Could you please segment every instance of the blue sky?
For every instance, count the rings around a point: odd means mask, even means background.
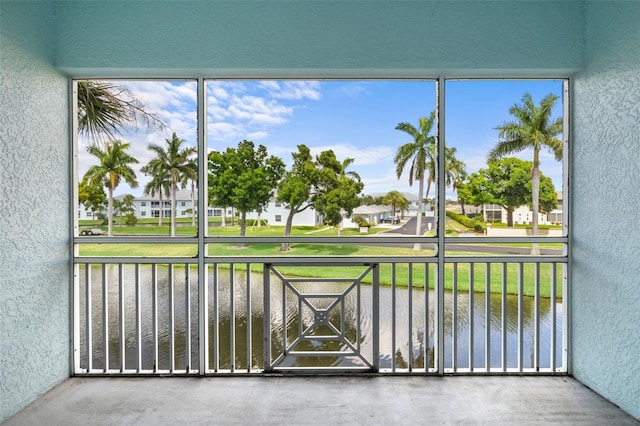
[[[223,150],[245,139],[265,145],[270,154],[280,156],[288,165],[298,144],[306,144],[315,153],[332,148],[339,159],[355,158],[350,170],[358,172],[365,184],[364,193],[387,192],[394,189],[418,194],[416,183],[410,188],[406,172],[399,180],[396,176],[393,158],[398,147],[410,141],[409,135],[394,129],[399,122],[408,122],[417,126],[419,117],[426,116],[435,108],[435,82],[429,81],[207,81],[208,150]],[[550,92],[560,96],[553,117],[562,116],[562,81],[492,81],[468,80],[464,81],[446,81],[446,137],[448,146],[456,146],[458,156],[467,166],[468,173],[486,166],[486,154],[499,140],[494,128],[509,118],[508,109],[528,91],[537,102]],[[162,144],[174,132],[195,147],[197,130],[196,115],[196,82],[142,81],[129,82],[121,81],[116,84],[126,87],[145,104],[148,111],[158,113],[169,126],[166,132],[148,132],[144,129],[132,130],[120,138],[132,144],[131,152],[144,166],[151,158],[146,148],[149,143]],[[545,152],[541,168],[542,172],[553,179],[557,190],[561,189],[562,165]],[[82,148],[87,145],[81,141],[79,171],[80,177],[93,161]],[[116,192],[139,195],[148,178],[139,172],[140,188],[132,190],[123,183]],[[530,160],[531,152],[522,152],[519,157]],[[455,194],[447,189],[447,198],[455,198]]]

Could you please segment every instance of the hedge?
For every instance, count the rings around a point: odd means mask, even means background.
[[[478,220],[472,219],[466,216],[456,213],[452,211],[446,210],[446,215],[454,220],[467,227],[479,232],[484,232],[486,229],[486,224]]]

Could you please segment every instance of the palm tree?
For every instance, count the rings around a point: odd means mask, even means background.
[[[384,197],[382,201],[383,204],[392,206],[392,217],[395,217],[396,213],[396,208],[402,208],[399,206],[404,206],[408,204],[406,198],[398,191],[394,190],[387,193]]]
[[[195,226],[195,214],[196,210],[195,199],[195,190],[197,186],[198,168],[197,161],[196,157],[188,159],[187,167],[185,167],[183,174],[183,178],[181,183],[184,188],[189,182],[191,185],[191,196],[192,206],[191,210],[192,226]]]
[[[458,159],[455,155],[456,151],[456,147],[445,147],[445,160],[446,164],[445,177],[446,181],[445,182],[446,186],[450,186],[454,192],[462,184],[467,177],[466,166],[464,162]],[[464,216],[464,204],[461,203],[462,213]]]
[[[159,217],[158,226],[162,226],[163,210],[163,194],[168,197],[170,193],[170,185],[169,174],[165,169],[153,170],[147,165],[139,169],[145,174],[151,176],[151,180],[146,184],[143,191],[145,195],[151,195],[153,198],[157,193],[159,197],[160,212]]]
[[[136,188],[138,184],[135,173],[129,164],[135,164],[139,161],[128,154],[129,143],[124,143],[119,140],[115,140],[107,142],[104,150],[94,145],[88,146],[87,151],[98,159],[100,164],[90,167],[84,175],[90,185],[101,181],[108,190],[108,207],[107,211],[108,221],[108,236],[113,236],[113,193],[120,183],[121,179],[125,180],[131,188]]]
[[[539,194],[540,190],[539,157],[541,149],[545,148],[554,154],[556,161],[562,161],[562,142],[557,137],[562,131],[562,118],[551,119],[552,108],[559,97],[551,93],[543,98],[538,107],[534,102],[530,93],[524,93],[520,104],[514,104],[509,110],[509,114],[515,118],[511,121],[505,121],[499,126],[495,128],[499,133],[500,142],[487,154],[489,162],[528,149],[533,149],[533,163],[531,172],[532,192],[532,235],[538,235]],[[531,254],[538,255],[539,251],[537,244],[533,244]]]
[[[124,131],[127,125],[136,125],[139,117],[148,128],[163,130],[166,126],[158,115],[147,113],[144,104],[125,88],[103,81],[79,81],[77,88],[78,118],[78,128],[80,133],[86,135],[94,142],[102,142],[111,140]]]
[[[411,186],[416,179],[418,182],[419,188],[416,233],[417,237],[421,234],[422,212],[422,201],[424,198],[424,185],[425,173],[429,168],[428,184],[429,188],[435,173],[436,151],[436,137],[429,135],[432,130],[435,119],[435,111],[428,117],[420,117],[418,129],[411,124],[405,122],[397,124],[396,129],[404,132],[410,135],[414,140],[399,147],[394,159],[396,166],[396,173],[399,180],[408,163],[410,163],[409,178],[409,183]],[[414,250],[418,251],[422,248],[420,243],[414,244]]]
[[[148,145],[148,149],[156,154],[156,157],[151,160],[145,167],[148,173],[155,174],[160,174],[162,170],[167,171],[171,198],[171,236],[175,236],[176,210],[176,191],[179,183],[185,188],[184,179],[185,174],[191,173],[190,158],[196,151],[196,147],[188,147],[182,148],[182,144],[186,141],[177,137],[174,132],[171,139],[166,139],[167,149],[155,144]],[[162,209],[160,214],[162,215]]]

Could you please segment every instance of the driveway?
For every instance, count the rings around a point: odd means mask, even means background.
[[[476,244],[446,244],[446,251],[477,252],[516,255],[530,255],[530,247],[492,246]],[[381,232],[380,234],[393,235],[399,235],[416,236],[417,217],[412,217],[407,222],[396,228]],[[435,217],[423,217],[421,225],[422,230],[421,235],[427,232],[428,224],[431,224],[432,230],[435,226]],[[562,254],[562,250],[556,249],[540,248],[540,255],[558,256]],[[394,246],[398,246],[396,243]]]

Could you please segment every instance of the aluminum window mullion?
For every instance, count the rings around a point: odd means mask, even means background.
[[[207,196],[208,190],[207,167],[207,154],[206,138],[207,134],[206,105],[206,85],[203,78],[199,77],[197,81],[197,136],[198,154],[197,158],[198,166],[198,213],[197,217],[198,229],[197,235],[198,245],[198,320],[199,354],[198,367],[200,376],[206,374],[209,369],[209,313],[208,268],[204,261],[208,250],[204,240],[208,234]]]
[[[437,214],[435,214],[437,234],[437,260],[438,264],[436,290],[436,319],[437,323],[436,332],[436,368],[439,375],[444,375],[444,356],[445,348],[444,341],[445,325],[444,316],[445,306],[444,293],[445,225],[445,220],[438,220],[446,217],[444,196],[445,190],[444,167],[437,167]],[[445,140],[445,81],[444,77],[440,77],[436,83],[436,115],[438,125],[436,139],[439,142]],[[444,160],[445,156],[445,148],[444,143],[437,143],[438,150],[437,163]]]

